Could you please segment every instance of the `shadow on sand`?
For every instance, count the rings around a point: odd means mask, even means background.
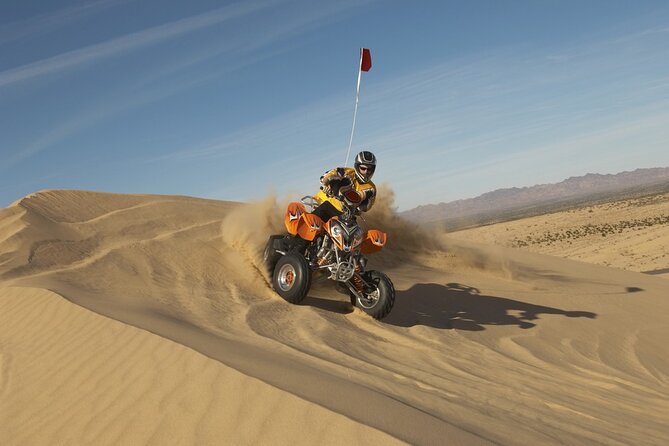
[[[301,304],[318,308],[330,312],[341,314],[348,314],[353,312],[353,308],[348,300],[334,300],[308,295]]]
[[[438,328],[477,331],[484,330],[486,325],[514,325],[524,329],[532,328],[536,325],[533,321],[537,320],[540,314],[553,314],[574,317],[596,318],[596,313],[581,311],[567,311],[555,308],[530,304],[506,298],[484,295],[480,293],[478,289],[457,283],[450,283],[443,285],[433,284],[417,284],[404,291],[397,291],[395,306],[390,315],[382,321],[392,325],[407,327],[421,325]]]

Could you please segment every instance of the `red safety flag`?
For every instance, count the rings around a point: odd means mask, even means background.
[[[367,72],[371,69],[372,65],[371,54],[370,50],[366,48],[361,48],[361,71]]]

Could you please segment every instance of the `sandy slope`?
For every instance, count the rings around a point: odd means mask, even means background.
[[[291,444],[398,443],[393,438],[242,374],[181,345],[83,309],[46,290],[14,287],[0,290],[0,338],[11,342],[0,350],[0,393],[3,403],[0,409],[0,443],[4,445],[105,444],[269,444],[280,438]]]
[[[669,280],[519,251],[429,238],[418,253],[399,249],[420,239],[418,233],[392,217],[390,209],[381,202],[370,222],[390,229],[391,245],[374,263],[389,272],[399,292],[396,308],[382,324],[347,306],[346,298],[321,285],[301,306],[288,305],[270,291],[257,267],[259,250],[267,234],[280,228],[280,211],[271,201],[247,205],[181,197],[116,195],[71,191],[38,192],[0,211],[0,280],[4,287],[31,287],[0,292],[2,365],[0,432],[20,445],[53,435],[76,442],[113,441],[120,432],[132,439],[159,438],[176,444],[230,438],[240,442],[291,443],[295,440],[388,444],[391,437],[416,444],[539,444],[664,444],[669,434],[669,354],[666,342],[669,337]],[[64,385],[95,390],[71,397],[62,391]],[[50,290],[100,315],[94,315],[38,288]],[[148,425],[137,422],[137,413],[123,408],[136,408],[151,420]],[[238,431],[231,428],[242,418],[246,424]],[[51,396],[58,410],[45,408]]]
[[[663,277],[669,278],[669,194],[659,194],[646,197],[621,200],[523,219],[454,232],[450,236],[463,240],[478,241],[510,247],[517,247],[531,251],[547,254],[634,271],[645,272]]]

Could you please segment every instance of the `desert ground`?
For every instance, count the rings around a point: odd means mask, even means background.
[[[633,271],[643,272],[669,278],[669,194],[665,193],[638,198],[618,200],[529,218],[483,226],[451,233],[453,238],[519,248],[535,252]]]
[[[380,201],[367,218],[369,225],[389,231],[388,248],[371,259],[369,267],[386,271],[397,287],[397,304],[387,319],[377,321],[349,305],[348,297],[335,293],[327,283],[315,286],[302,305],[289,305],[270,290],[259,258],[268,234],[281,232],[283,204],[272,197],[257,203],[244,204],[175,196],[130,195],[58,190],[35,193],[0,211],[0,445],[84,444],[385,444],[454,445],[503,444],[665,445],[669,436],[669,279],[492,244],[482,236],[470,237],[482,243],[424,232],[395,217],[391,200]],[[511,240],[529,235],[520,228]],[[650,261],[640,269],[658,266]]]

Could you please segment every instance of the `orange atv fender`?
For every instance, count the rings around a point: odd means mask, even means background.
[[[371,254],[380,251],[386,243],[387,239],[387,234],[381,231],[377,230],[368,230],[365,236],[365,238],[361,246],[361,252],[364,254]]]
[[[306,212],[306,210],[303,204],[299,202],[291,202],[288,206],[285,214],[284,221],[285,225],[290,235],[297,235],[298,231],[298,225],[301,218]]]
[[[308,241],[312,241],[321,231],[323,227],[324,223],[321,218],[314,214],[308,213],[304,213],[299,220],[297,227],[297,234],[303,239]]]

